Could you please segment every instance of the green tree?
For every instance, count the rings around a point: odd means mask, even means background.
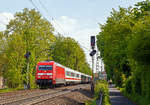
[[[129,12],[130,8],[129,9],[121,8],[121,6],[119,11],[113,10],[113,12],[111,12],[111,15],[108,19],[105,25],[101,25],[101,31],[97,37],[97,43],[98,47],[101,52],[101,55],[104,60],[104,62],[107,68],[106,72],[108,73],[110,79],[115,77],[115,79],[114,79],[117,85],[121,86],[122,84],[121,80],[122,74],[122,73],[127,75],[126,76],[127,78],[130,74],[130,68],[128,64],[127,55],[127,45],[129,40],[128,40],[131,35],[132,29],[132,22],[130,18]],[[112,71],[114,72],[111,72]]]
[[[69,37],[64,37],[59,35],[58,37],[57,35],[56,41],[53,45],[51,49],[52,49],[53,60],[65,66],[78,71],[88,74],[91,74],[91,71],[90,67],[86,61],[84,52],[83,50],[75,40]]]
[[[150,60],[149,62],[150,56],[150,28],[149,30],[150,24],[150,16],[144,16],[142,20],[139,20],[135,25],[133,29],[132,38],[132,39],[128,45],[128,53],[130,60],[131,65],[132,63],[132,68],[134,69],[133,73],[133,77],[132,81],[133,85],[133,92],[134,94],[137,93],[142,96],[149,99],[150,97],[149,92],[150,94],[150,89],[148,88],[150,85],[150,80],[149,78],[150,74],[148,70],[150,69]],[[137,86],[139,86],[139,88],[134,88]]]
[[[5,67],[4,72],[3,70],[4,77],[6,80],[7,85],[10,87],[15,87],[22,86],[24,82],[25,84],[27,81],[26,77],[27,75],[27,69],[26,60],[24,57],[25,53],[29,51],[31,52],[31,55],[29,59],[29,64],[30,62],[29,69],[30,84],[32,88],[35,84],[34,82],[35,74],[35,66],[37,62],[43,60],[53,58],[50,56],[49,46],[55,41],[55,37],[53,33],[54,32],[54,28],[52,27],[51,23],[46,20],[42,18],[39,12],[37,12],[33,9],[30,10],[25,8],[23,11],[24,12],[19,12],[15,14],[14,19],[9,22],[9,25],[7,25],[7,28],[4,35],[5,35],[6,45],[4,46],[5,51],[3,54],[6,56],[0,56],[4,59],[0,62],[4,62],[3,60],[6,60]]]
[[[129,7],[128,9],[122,8],[119,9],[119,11],[113,10],[110,17],[108,17],[107,22],[103,25],[101,25],[101,31],[97,37],[97,43],[98,47],[101,52],[101,56],[104,60],[105,66],[106,71],[109,78],[113,79],[116,85],[121,87],[125,87],[125,92],[140,104],[145,105],[146,105],[150,104],[150,77],[149,79],[150,73],[149,71],[150,67],[150,60],[149,62],[150,56],[150,28],[149,30],[150,24],[150,1],[146,0],[135,4],[135,7]]]

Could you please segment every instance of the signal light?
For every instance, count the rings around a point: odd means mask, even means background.
[[[94,56],[96,54],[96,50],[93,50],[90,54],[90,56]]]
[[[91,47],[94,48],[95,46],[95,36],[91,36]]]
[[[31,54],[29,51],[23,56],[28,59]]]

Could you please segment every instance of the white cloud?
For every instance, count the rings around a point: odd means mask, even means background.
[[[72,18],[70,18],[66,16],[63,16],[61,17],[56,20],[52,21],[52,23],[56,30],[57,31],[65,36],[73,37],[74,38],[78,41],[80,42],[81,41],[85,41],[89,40],[91,35],[97,35],[99,31],[98,24],[96,25],[98,26],[92,27],[90,26],[93,25],[92,21],[87,23],[85,19],[84,23],[83,21]]]
[[[8,24],[10,20],[14,18],[13,14],[5,12],[1,13],[0,14],[0,31],[4,31],[6,28],[7,23]]]
[[[56,30],[57,31],[62,34],[66,36],[67,35],[68,35],[73,32],[75,31],[73,30],[76,30],[78,22],[76,19],[73,19],[66,16],[62,16],[56,20],[53,20],[52,23]]]
[[[91,21],[87,20],[87,21],[85,20],[83,21],[72,18],[70,18],[66,16],[63,16],[53,21],[52,22],[53,25],[57,31],[65,36],[68,36],[73,38],[76,39],[84,50],[86,55],[87,61],[90,63],[89,61],[91,61],[91,57],[89,55],[90,52],[86,49],[85,48],[85,47],[89,49],[90,51],[90,36],[95,35],[97,35],[99,32],[100,31],[99,28],[98,24],[95,21],[95,25],[92,19]]]
[[[86,28],[86,27],[82,29],[76,31],[75,34],[78,36],[78,40],[81,40],[87,42],[88,41],[89,43],[90,39],[90,36],[95,35],[97,35],[99,31],[99,28],[98,27]]]

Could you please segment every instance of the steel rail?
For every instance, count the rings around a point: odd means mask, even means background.
[[[70,87],[57,90],[59,89],[55,89],[55,90],[49,92],[49,90],[45,91],[35,92],[34,93],[32,92],[28,94],[18,95],[17,97],[5,98],[7,99],[0,100],[1,101],[0,104],[1,105],[13,105],[11,104],[19,105],[17,104],[21,105],[19,104],[24,105],[28,105],[35,104],[42,101],[53,98],[54,97],[60,96],[61,95],[66,94],[74,90],[78,89],[83,88],[84,85],[84,89],[86,86],[87,88],[87,84],[85,87],[85,84],[83,85],[78,85],[74,87]]]
[[[37,93],[32,93],[28,95],[23,95],[19,97],[16,97],[12,98],[14,97],[6,99],[5,100],[1,100],[0,105],[6,104],[10,104],[15,102],[19,102],[17,101],[21,102],[23,100],[30,99],[31,98],[45,94],[52,94],[56,92],[57,91],[53,91],[49,92],[43,92],[45,93],[41,92]]]
[[[15,98],[28,95],[36,93],[38,93],[36,94],[40,93],[40,89],[39,91],[35,90],[31,91],[33,90],[27,90],[29,91],[24,91],[26,92],[22,93],[21,92],[15,95],[9,96],[2,96],[1,94],[0,98],[0,102],[4,100],[11,99],[11,98]],[[43,92],[46,92],[50,90],[48,90],[43,90]],[[12,91],[12,93],[13,93],[13,92]],[[21,94],[20,95],[20,93],[21,93]]]
[[[39,103],[53,98],[56,97],[66,94],[79,89],[83,88],[87,88],[88,86],[83,87],[79,86],[79,87],[72,89],[67,90],[59,92],[56,93],[52,95],[47,95],[49,94],[42,96],[38,97],[38,98],[31,101],[28,101],[22,104],[19,105],[31,105]]]
[[[102,105],[103,95],[103,93],[101,91],[99,95],[100,96],[99,103],[98,105]]]

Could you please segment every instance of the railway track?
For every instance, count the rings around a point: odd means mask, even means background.
[[[67,87],[63,87],[54,89],[41,90],[23,94],[19,94],[14,96],[8,97],[6,99],[6,97],[2,99],[0,99],[0,105],[31,105],[39,103],[45,101],[49,99],[51,99],[55,97],[63,95],[73,91],[77,90],[81,88],[85,88],[89,86],[88,84],[79,84],[81,85],[76,85]]]
[[[27,90],[17,91],[17,93],[13,92],[10,92],[9,96],[6,92],[6,94],[4,93],[0,94],[0,102],[4,100],[10,99],[8,100],[22,96],[31,95],[29,94],[39,93],[40,91],[40,89],[33,89],[31,90]],[[46,92],[50,90],[43,90],[43,92],[47,91]]]

